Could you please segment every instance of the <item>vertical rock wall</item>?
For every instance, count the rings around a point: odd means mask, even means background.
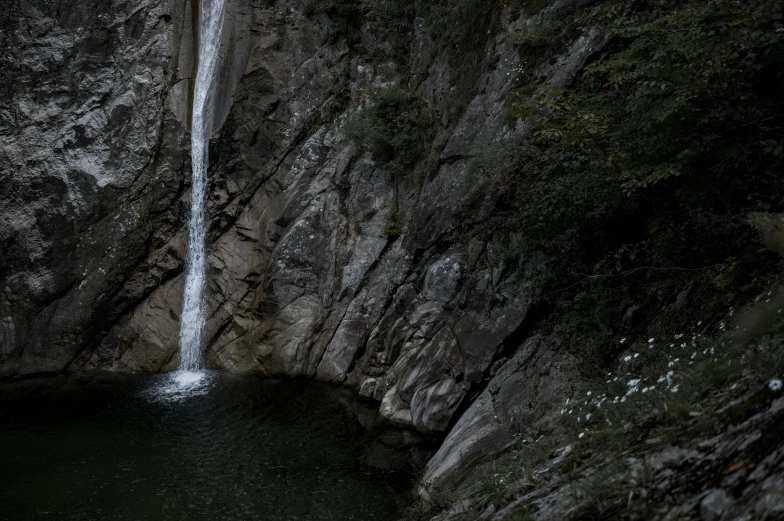
[[[209,313],[206,329],[208,366],[232,371],[307,377],[342,383],[377,401],[384,418],[428,433],[453,431],[427,471],[430,484],[447,483],[471,465],[504,449],[527,409],[514,389],[546,387],[553,400],[569,386],[515,376],[538,371],[540,355],[514,353],[546,278],[545,259],[531,258],[522,274],[513,273],[501,259],[499,242],[485,233],[450,233],[460,223],[479,225],[494,212],[495,197],[487,186],[466,184],[465,161],[484,145],[500,139],[525,139],[526,124],[504,125],[503,104],[521,65],[517,51],[507,44],[504,33],[575,7],[560,3],[534,17],[502,15],[500,33],[488,35],[487,53],[498,57],[481,76],[478,92],[456,124],[441,130],[444,143],[434,175],[417,180],[396,176],[343,136],[342,125],[366,103],[366,93],[396,84],[400,71],[394,62],[369,63],[342,43],[324,43],[331,22],[325,14],[306,16],[303,1],[235,0],[228,9],[215,105],[209,188]],[[189,2],[93,4],[17,3],[3,19],[3,69],[10,79],[1,87],[0,242],[7,253],[0,260],[0,375],[63,370],[167,371],[176,367],[177,333],[182,291],[183,219],[189,180],[187,136],[196,13]],[[449,59],[417,28],[409,59],[419,83],[410,87],[435,107],[450,87]],[[540,72],[549,84],[564,86],[602,42],[588,33],[575,40],[559,61]],[[555,376],[566,380],[574,362],[559,354],[558,342],[537,342]],[[347,80],[349,99],[337,117],[322,121],[313,115],[337,103],[337,86]],[[360,34],[365,49],[383,46],[366,22]]]
[[[0,290],[0,375],[56,371],[70,366],[82,353],[93,350],[135,303],[179,268],[179,252],[170,242],[182,225],[180,202],[188,159],[186,144],[191,73],[193,68],[192,5],[188,2],[40,0],[31,2],[13,1],[0,14],[2,33],[0,102]]]

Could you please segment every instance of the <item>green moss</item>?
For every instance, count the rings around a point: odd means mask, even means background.
[[[509,43],[517,47],[526,48],[539,48],[546,47],[550,44],[552,36],[551,32],[544,28],[529,28],[527,29],[508,33],[507,38]]]
[[[395,238],[400,236],[403,231],[402,227],[400,223],[399,212],[399,207],[396,201],[390,212],[389,219],[384,231],[385,235],[389,238]]]

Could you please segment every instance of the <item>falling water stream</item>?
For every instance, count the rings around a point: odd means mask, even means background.
[[[193,101],[191,141],[192,153],[192,182],[190,215],[188,223],[189,242],[186,257],[186,270],[183,309],[180,326],[180,356],[178,382],[185,385],[201,380],[198,371],[202,368],[202,337],[205,319],[206,253],[205,196],[206,178],[209,161],[208,146],[211,125],[210,114],[210,101],[220,44],[224,13],[224,0],[201,0],[199,54]]]

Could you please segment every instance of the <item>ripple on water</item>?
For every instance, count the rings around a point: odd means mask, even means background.
[[[51,519],[74,521],[109,519],[113,521],[255,521],[261,519],[268,521],[389,521],[396,518],[398,500],[408,487],[401,474],[385,474],[367,465],[375,453],[366,452],[380,433],[371,436],[346,419],[342,394],[327,386],[205,371],[152,375],[107,373],[36,379],[0,384],[0,516],[0,520]]]

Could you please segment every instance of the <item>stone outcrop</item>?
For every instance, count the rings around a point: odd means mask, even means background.
[[[467,471],[479,464],[492,460],[512,445],[516,437],[522,434],[538,437],[538,433],[551,433],[557,430],[557,423],[565,397],[573,397],[576,383],[571,378],[578,373],[578,363],[558,338],[548,338],[536,335],[527,339],[492,379],[482,394],[477,398],[460,418],[432,459],[428,462],[422,481],[422,493],[426,494],[429,489],[452,488],[459,484]]]
[[[512,520],[528,515],[542,521],[585,518],[654,519],[669,521],[680,519],[698,519],[703,521],[732,520],[780,520],[784,514],[784,480],[779,434],[782,425],[784,400],[779,398],[763,411],[754,415],[728,431],[706,438],[682,439],[676,445],[659,438],[645,440],[644,446],[627,451],[611,465],[585,464],[576,478],[563,465],[565,454],[532,471],[531,476],[519,481],[519,496],[501,508],[490,505],[479,518],[494,521]],[[469,501],[463,501],[433,521],[456,519],[460,514],[473,509]],[[689,429],[692,422],[684,422],[682,428]]]

